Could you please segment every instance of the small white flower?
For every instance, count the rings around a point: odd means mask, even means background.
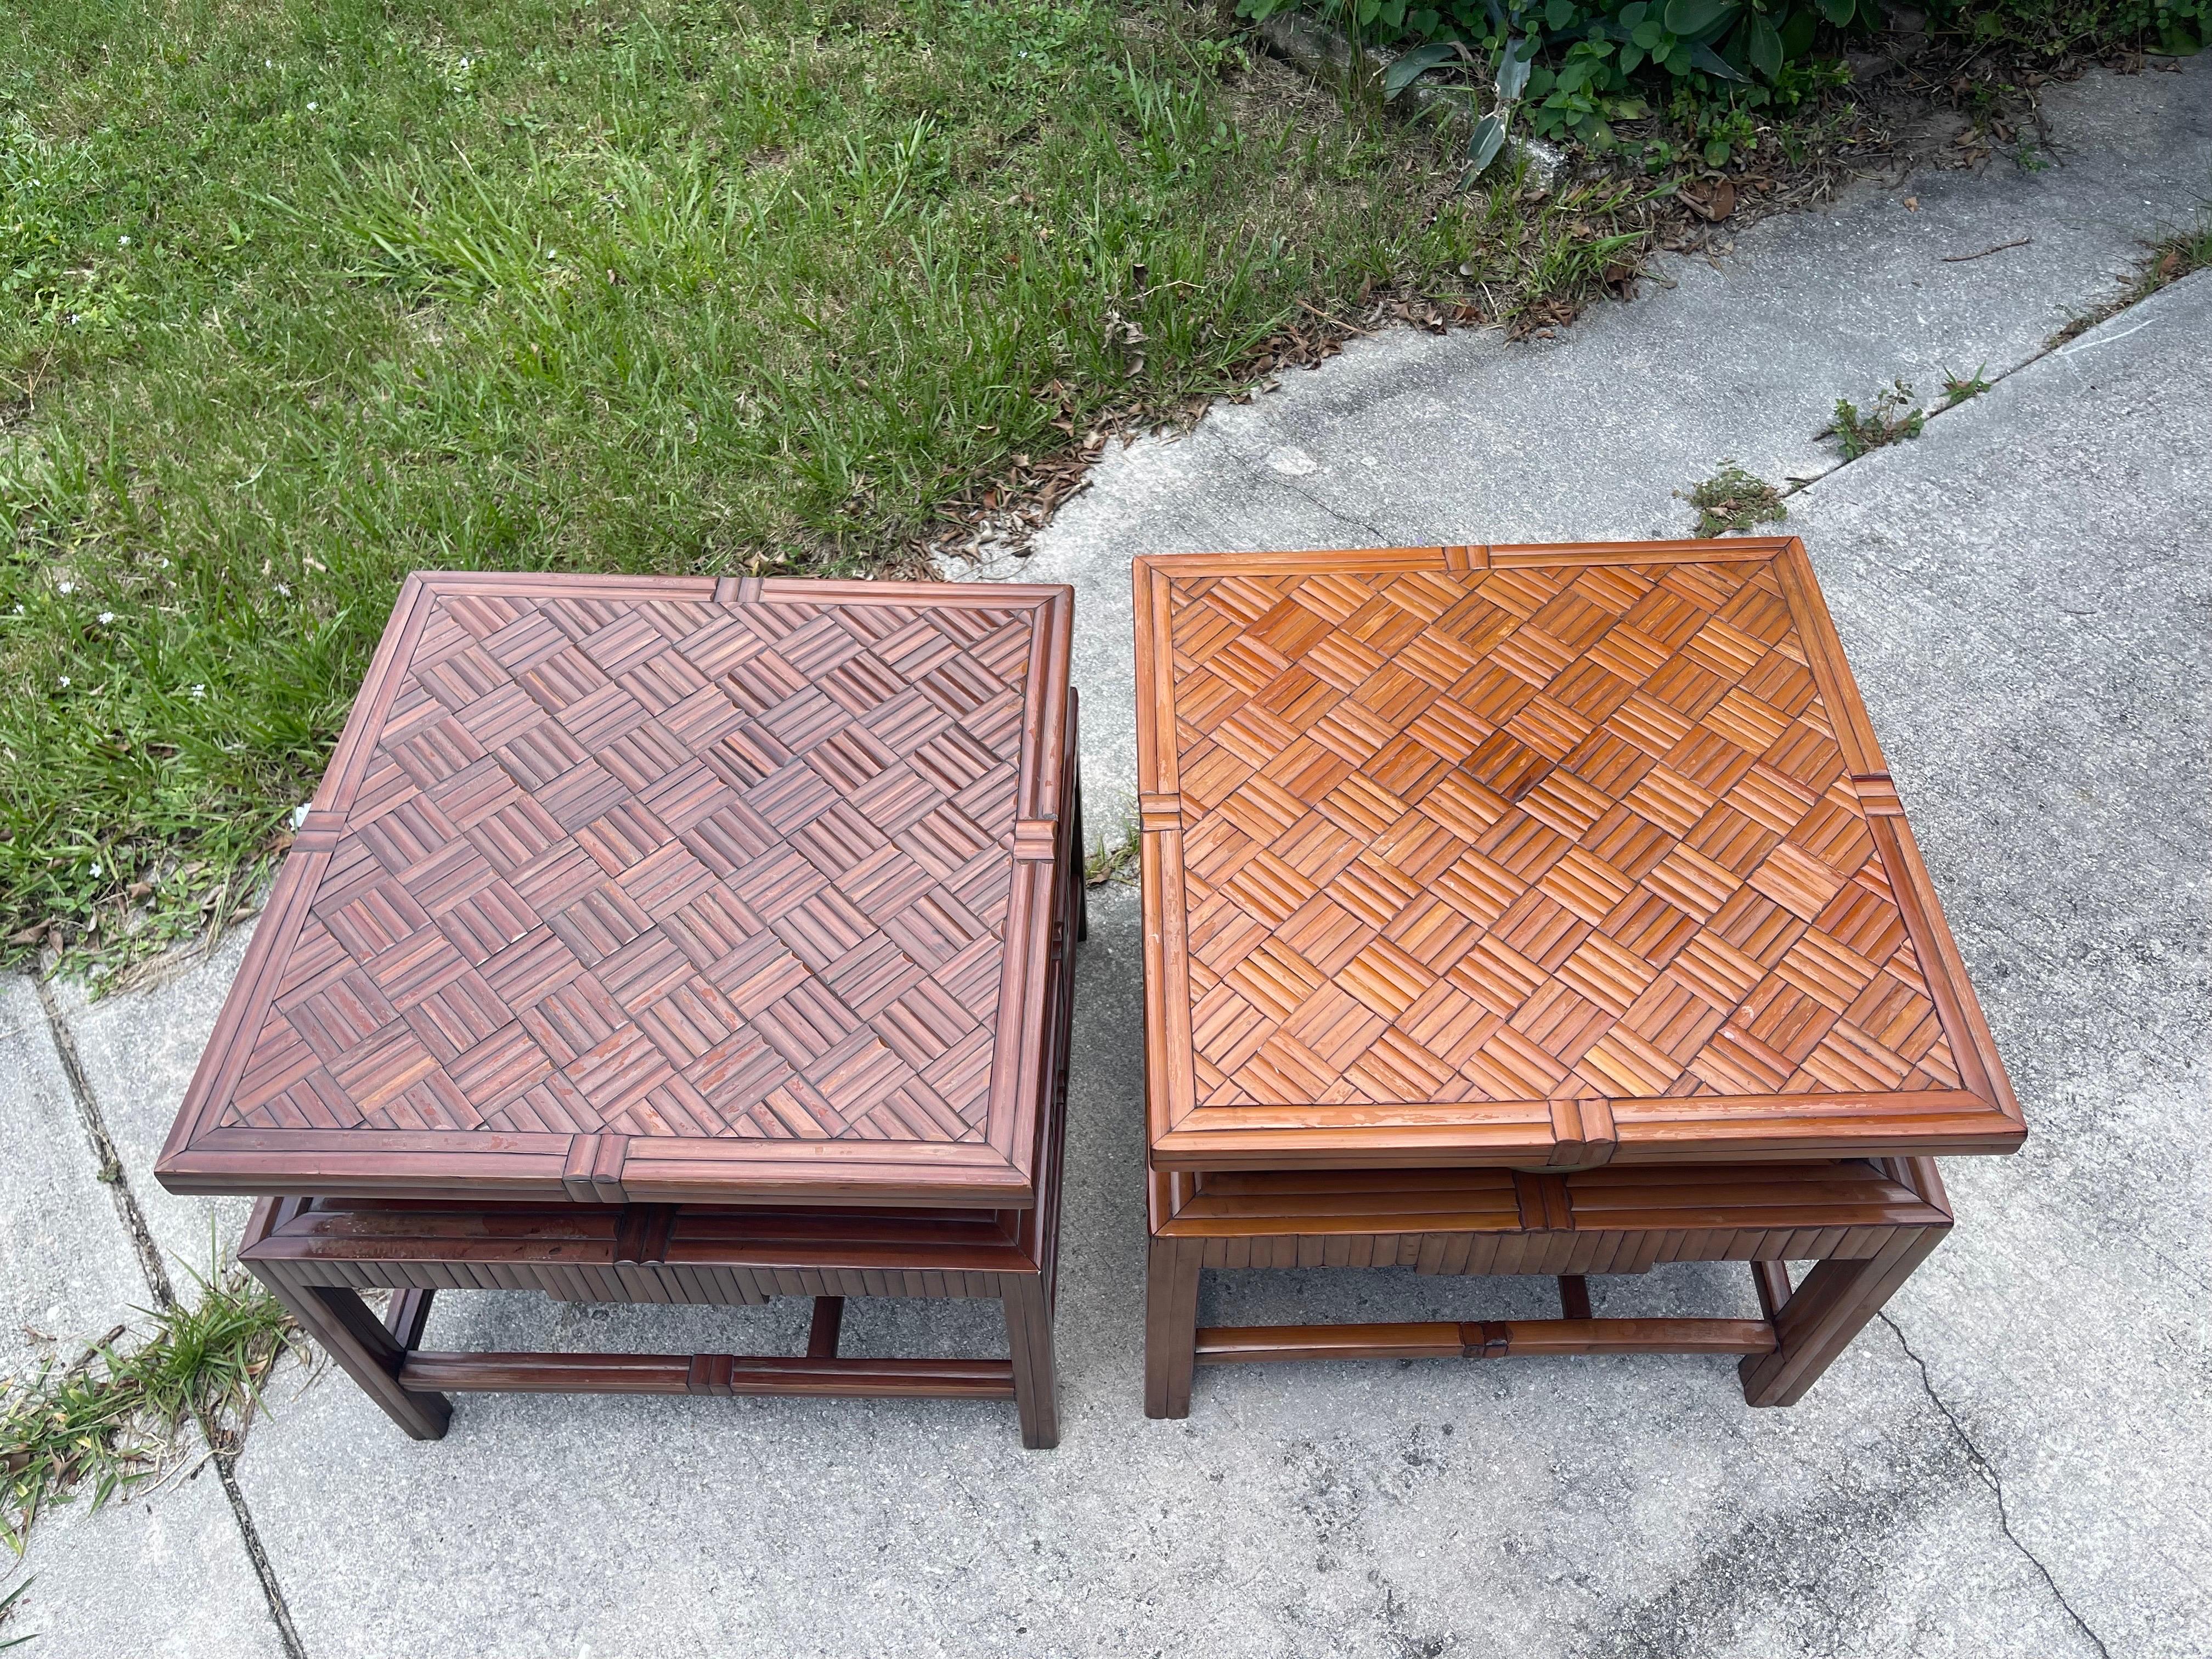
[[[310,112],[315,111],[318,107],[317,102],[312,100],[307,101],[306,107]]]
[[[291,594],[291,591],[288,584],[278,581],[272,584],[275,592],[282,597],[289,598]]]
[[[128,247],[131,244],[131,239],[126,234],[119,237],[118,241],[118,247]]]
[[[549,260],[557,260],[560,252],[556,249],[548,249],[546,256]]]
[[[58,583],[58,591],[64,596],[71,594],[75,590],[75,583],[66,580]]]
[[[101,865],[95,860],[90,866],[90,874],[96,878],[102,873]]]
[[[459,67],[465,70],[471,67],[471,60],[468,56],[464,56],[459,60]]]
[[[70,678],[67,676],[60,676],[58,682],[59,686],[65,689],[71,684]]]
[[[115,613],[109,611],[103,611],[99,613],[98,619],[99,623],[103,625],[112,624],[116,619]]]
[[[264,69],[273,69],[273,61],[268,58],[264,58]]]
[[[158,559],[158,568],[167,569],[170,566],[170,561],[165,556]]]
[[[204,684],[194,684],[190,690],[190,694],[192,698],[198,699],[204,697],[206,689]]]

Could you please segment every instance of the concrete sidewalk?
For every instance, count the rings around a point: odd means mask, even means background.
[[[22,1568],[37,1580],[0,1638],[37,1631],[41,1655],[1019,1654],[1777,1656],[2212,1655],[2205,1427],[2205,884],[2212,835],[2206,635],[2212,513],[2212,273],[2197,275],[2052,352],[2051,330],[2111,294],[2146,237],[2212,197],[2212,63],[2171,74],[2090,77],[2048,100],[2063,167],[1929,176],[1753,229],[1722,264],[1668,261],[1669,289],[1592,313],[1553,344],[1392,333],[1170,443],[1120,451],[1013,574],[1078,583],[1090,794],[1130,788],[1127,557],[1140,550],[1685,532],[1682,489],[1730,455],[1766,477],[1819,477],[1790,499],[2032,1127],[2019,1157],[1946,1164],[1960,1228],[1799,1407],[1749,1412],[1724,1361],[1620,1359],[1209,1370],[1187,1423],[1148,1423],[1139,1412],[1143,1221],[1139,927],[1130,896],[1102,889],[1079,971],[1060,1321],[1065,1441],[1054,1454],[1022,1453],[1009,1408],[985,1403],[465,1397],[444,1443],[409,1443],[339,1374],[284,1389],[236,1462],[94,1515],[82,1502],[40,1521]],[[151,1295],[142,1255],[198,1266],[244,1207],[168,1198],[150,1166],[246,944],[246,931],[161,991],[89,1005],[72,988],[0,983],[0,1147],[13,1174],[0,1212],[0,1345],[12,1370],[100,1333]],[[439,1304],[438,1345],[798,1346],[804,1307],[648,1314],[489,1296]],[[1547,1285],[1376,1273],[1214,1275],[1204,1319],[1478,1317],[1549,1310]],[[1832,402],[1947,363],[2000,381],[1905,444],[1839,469],[1811,438]],[[850,1344],[981,1353],[1001,1340],[989,1305],[855,1303]],[[1596,1285],[1603,1312],[1742,1311],[1741,1272],[1685,1267]],[[2025,234],[2022,250],[1942,262]]]

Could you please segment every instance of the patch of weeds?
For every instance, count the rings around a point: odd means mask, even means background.
[[[1831,424],[1814,435],[1838,438],[1845,461],[1855,460],[1871,451],[1921,435],[1926,419],[1925,411],[1913,404],[1913,388],[1900,378],[1877,395],[1871,408],[1863,411],[1848,399],[1838,398]]]
[[[1137,884],[1137,872],[1140,854],[1140,829],[1133,823],[1118,842],[1102,842],[1098,848],[1087,856],[1084,868],[1086,885],[1096,886],[1111,883],[1132,886]]]
[[[2109,303],[2077,316],[2051,337],[2047,344],[2053,349],[2076,337],[2087,331],[2197,270],[2212,267],[2212,207],[2202,210],[2195,227],[2167,237],[2152,246],[2151,252],[2121,295]]]
[[[1685,500],[1698,513],[1698,532],[1703,536],[1712,536],[1786,520],[1787,511],[1777,489],[1747,471],[1732,459],[1723,459],[1719,471],[1686,493],[1676,490],[1676,498]]]
[[[1978,367],[1971,375],[1960,375],[1945,368],[1942,410],[1952,409],[1990,390],[1991,384],[1984,376],[1984,364]]]
[[[1656,239],[1658,210],[1672,188],[1634,186],[1614,179],[1566,184],[1554,190],[1530,178],[1526,167],[1500,165],[1486,182],[1440,210],[1426,239],[1437,263],[1456,271],[1486,302],[1474,314],[1488,313],[1515,337],[1571,322],[1589,300],[1605,291],[1626,292]]]
[[[132,1346],[122,1324],[58,1371],[50,1363],[33,1377],[9,1379],[0,1400],[0,1465],[6,1480],[0,1537],[20,1556],[39,1512],[89,1483],[94,1507],[160,1475],[174,1460],[184,1425],[196,1422],[211,1449],[234,1449],[260,1399],[262,1386],[283,1357],[304,1346],[286,1310],[259,1284],[234,1265],[199,1280],[200,1294],[193,1306],[178,1304],[150,1315],[154,1328]]]

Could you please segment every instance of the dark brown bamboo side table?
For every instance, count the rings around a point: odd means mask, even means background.
[[[1793,539],[1144,557],[1135,568],[1151,1199],[1146,1404],[1150,1415],[1184,1415],[1198,1361],[1652,1351],[1738,1353],[1753,1404],[1797,1399],[1952,1224],[1933,1155],[2014,1151],[2025,1129],[1801,544]],[[1440,1325],[1196,1328],[1199,1276],[1206,1267],[1396,1265],[1430,1272],[1557,1276],[1562,1318]],[[1662,1261],[1749,1261],[1759,1320],[1591,1318],[1587,1274],[1640,1272]],[[1793,1291],[1785,1261],[1819,1263]]]
[[[408,580],[328,772],[302,823],[157,1169],[170,1191],[260,1195],[240,1256],[394,1419],[418,1438],[443,1433],[454,1390],[988,1396],[1015,1400],[1025,1445],[1057,1440],[1051,1329],[1073,944],[1084,931],[1074,696],[1066,684],[1072,591],[1046,586],[419,574]],[[420,1346],[434,1295],[469,1288],[534,1288],[562,1299],[743,1305],[787,1294],[816,1298],[805,1356],[429,1352]],[[1007,1359],[868,1358],[839,1352],[844,1297],[999,1297],[1006,1310]],[[396,1292],[380,1319],[358,1292]]]

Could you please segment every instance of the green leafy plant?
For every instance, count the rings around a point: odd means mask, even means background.
[[[1853,460],[1877,448],[1919,437],[1925,425],[1925,411],[1913,404],[1913,388],[1900,378],[1877,395],[1871,408],[1863,411],[1847,399],[1838,398],[1831,423],[1815,436],[1838,438],[1844,460]]]
[[[1474,122],[1461,185],[1463,190],[1494,162],[1504,147],[1512,118],[1530,78],[1534,40],[1527,36],[1510,40],[1498,52],[1492,107]],[[1432,42],[1401,56],[1384,74],[1382,88],[1386,101],[1401,94],[1423,72],[1452,58],[1469,54],[1461,42]]]
[[[1489,66],[1498,87],[1497,124],[1476,139],[1496,155],[1516,104],[1529,130],[1540,137],[1576,139],[1603,150],[1617,143],[1611,123],[1650,116],[1655,95],[1668,101],[1689,94],[1686,114],[1709,163],[1723,164],[1748,137],[1748,112],[1774,106],[1794,106],[1811,91],[1839,80],[1839,72],[1808,62],[1820,31],[1863,30],[1879,21],[1879,0],[1318,0],[1318,10],[1358,36],[1412,43],[1385,76],[1386,95],[1426,70],[1461,59]],[[1295,0],[1241,0],[1240,15],[1261,19]],[[1528,66],[1505,96],[1507,65],[1517,61]]]
[[[11,1379],[0,1402],[0,1468],[4,1468],[6,1514],[0,1516],[0,1536],[19,1556],[40,1510],[90,1483],[94,1508],[160,1474],[187,1421],[197,1421],[212,1444],[240,1431],[259,1400],[261,1386],[280,1359],[299,1341],[288,1312],[256,1281],[235,1267],[199,1280],[199,1296],[191,1307],[178,1304],[152,1315],[153,1330],[133,1346],[120,1346],[129,1328],[120,1325],[59,1371],[50,1366],[27,1379]]]
[[[1677,498],[1686,501],[1698,513],[1699,534],[1708,536],[1753,528],[1759,524],[1784,521],[1788,512],[1777,489],[1745,471],[1734,460],[1724,458],[1717,472],[1687,492],[1676,491]]]
[[[2111,48],[2133,48],[2179,55],[2193,53],[2212,40],[2212,0],[1936,0],[1926,9],[1938,25],[1982,47],[2017,52],[2034,59],[2058,59],[2071,55]]]
[[[1946,410],[1955,407],[1990,390],[1991,383],[1983,377],[1985,364],[1978,367],[1970,375],[1959,375],[1945,368],[1943,388],[1944,400],[1942,407]]]
[[[2134,297],[2142,297],[2212,264],[2212,210],[2206,210],[2192,228],[2172,234],[2158,244],[2136,283]]]
[[[1848,84],[1850,72],[1839,60],[1844,42],[1881,27],[1887,0],[1240,0],[1240,14],[1255,19],[1302,3],[1365,42],[1404,45],[1415,53],[1462,45],[1481,65],[1501,65],[1509,44],[1531,62],[1521,121],[1537,137],[1576,140],[1601,152],[1621,144],[1613,125],[1663,112],[1698,160],[1723,167],[1753,145],[1758,123],[1789,114],[1818,94]],[[1925,8],[1939,32],[1974,49],[1993,46],[2009,57],[2050,60],[2091,51],[2125,49],[2191,52],[2212,36],[2212,0],[1936,0]],[[1645,139],[1647,161],[1656,168],[1681,158],[1681,147],[1667,139]],[[1452,60],[1449,51],[1437,51],[1420,67],[1435,69]]]

